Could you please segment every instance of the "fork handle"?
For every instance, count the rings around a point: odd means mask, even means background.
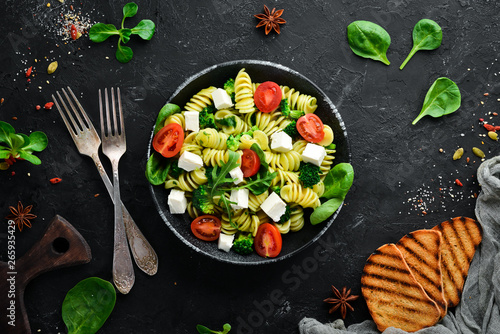
[[[136,224],[126,208],[122,203],[123,220],[130,248],[136,264],[142,271],[149,275],[156,275],[158,268],[158,258],[156,253]],[[96,153],[92,158],[96,166],[110,196],[114,203],[113,186],[100,160],[99,156]]]
[[[114,219],[114,241],[113,264],[113,280],[117,288],[121,293],[126,294],[130,291],[135,281],[135,276],[131,258],[127,242],[125,229],[123,219],[122,207],[120,199],[120,192],[118,172],[118,159],[112,161],[113,169],[113,185],[114,209],[115,216]]]

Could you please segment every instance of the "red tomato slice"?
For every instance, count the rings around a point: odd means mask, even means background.
[[[169,158],[175,156],[180,150],[183,144],[184,138],[184,132],[182,128],[179,124],[175,123],[170,123],[162,128],[153,138],[153,148],[164,157]]]
[[[276,226],[269,223],[265,223],[259,226],[256,236],[254,240],[254,246],[256,251],[260,256],[265,257],[274,257],[278,256],[281,251],[282,247],[282,239],[281,234]]]
[[[259,85],[256,90],[254,94],[254,100],[255,104],[260,111],[265,113],[269,113],[277,109],[281,102],[282,96],[282,92],[278,84],[268,81]]]
[[[243,153],[242,157],[241,168],[244,177],[249,177],[255,175],[258,171],[260,167],[260,159],[257,154],[257,153],[250,149],[243,149]]]
[[[213,241],[218,239],[221,231],[221,224],[220,219],[216,217],[211,215],[205,215],[195,218],[191,224],[191,229],[194,235],[198,238],[205,241]]]
[[[304,139],[310,142],[314,143],[318,143],[323,139],[325,134],[324,131],[324,126],[322,121],[317,115],[313,114],[306,114],[298,119],[296,126],[299,133]]]

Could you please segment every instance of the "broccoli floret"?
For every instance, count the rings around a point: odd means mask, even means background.
[[[289,205],[287,205],[285,211],[285,212],[280,218],[280,219],[279,223],[282,224],[286,222],[290,219],[291,210]]]
[[[171,167],[170,166],[170,171],[169,173],[173,178],[178,179],[180,175],[185,171],[179,167],[178,166],[178,160],[174,160],[176,161],[173,161]]]
[[[280,195],[280,192],[281,188],[280,187],[276,185],[277,186],[273,186],[272,185],[271,190],[277,194],[278,195]]]
[[[213,214],[214,212],[214,205],[211,198],[209,196],[206,185],[200,185],[198,188],[193,191],[193,204],[195,208],[201,211],[206,214]]]
[[[291,123],[286,126],[282,131],[289,135],[292,139],[297,137],[299,135],[298,131],[296,127],[296,121],[292,121]]]
[[[230,135],[226,141],[227,148],[232,151],[236,151],[239,147],[240,143],[239,137],[240,139],[240,135],[237,135],[236,137],[232,135]]]
[[[300,171],[299,180],[302,181],[303,186],[307,188],[311,188],[320,181],[320,167],[315,165],[311,163],[307,163],[301,162],[300,167]]]
[[[288,101],[288,99],[284,98],[286,99],[281,100],[280,105],[279,107],[283,116],[288,117],[289,117],[290,113],[290,109]]]
[[[235,103],[235,95],[234,80],[233,78],[229,78],[224,85],[224,90],[228,93],[231,98],[233,103]]]
[[[306,114],[304,113],[306,112],[299,110],[293,110],[291,111],[290,112],[290,117],[294,119],[298,119]]]
[[[213,174],[212,176],[213,170],[215,168],[211,167],[206,167],[205,170],[205,176],[206,176],[208,181],[207,182],[208,186],[211,187],[213,186]]]
[[[252,253],[253,251],[253,247],[254,239],[252,235],[252,234],[241,233],[238,236],[234,241],[232,247],[234,251],[242,255],[246,255]]]
[[[202,110],[199,114],[199,121],[200,129],[209,128],[211,128],[218,129],[216,125],[215,120],[213,113],[215,111],[215,107],[211,105],[202,109]]]
[[[325,149],[330,150],[335,150],[336,148],[336,144],[333,143],[325,147]]]

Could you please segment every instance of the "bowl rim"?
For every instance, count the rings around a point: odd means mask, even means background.
[[[191,83],[200,77],[218,68],[239,65],[245,66],[247,64],[268,66],[285,71],[304,80],[320,93],[325,102],[329,105],[342,130],[347,150],[347,162],[351,163],[351,152],[345,124],[337,108],[323,90],[312,81],[301,73],[283,65],[269,61],[247,59],[229,61],[213,65],[195,73],[184,80],[170,96],[166,102],[166,104],[170,103],[177,95]],[[289,258],[299,253],[317,241],[330,227],[342,209],[344,201],[329,219],[321,230],[310,240],[296,249],[284,255],[273,258],[264,258],[258,261],[240,261],[219,257],[211,253],[199,248],[193,244],[177,231],[177,230],[169,221],[165,215],[155,194],[153,185],[148,182],[150,191],[157,211],[162,219],[172,232],[185,244],[195,251],[217,261],[226,263],[249,266],[275,263]],[[152,142],[154,135],[154,124],[153,125],[147,151],[148,159],[152,153]]]

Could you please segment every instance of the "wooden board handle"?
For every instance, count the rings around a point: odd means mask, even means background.
[[[29,323],[24,304],[24,291],[26,286],[32,279],[45,272],[59,268],[91,262],[91,253],[90,248],[85,240],[81,235],[72,225],[59,215],[56,215],[50,223],[41,239],[24,255],[20,259],[16,261],[14,269],[4,262],[0,262],[0,298],[3,302],[0,303],[3,310],[9,310],[6,317],[1,317],[0,322],[0,333],[26,334],[31,332]],[[14,301],[15,311],[12,312],[9,308]],[[9,317],[10,313],[15,316]]]

